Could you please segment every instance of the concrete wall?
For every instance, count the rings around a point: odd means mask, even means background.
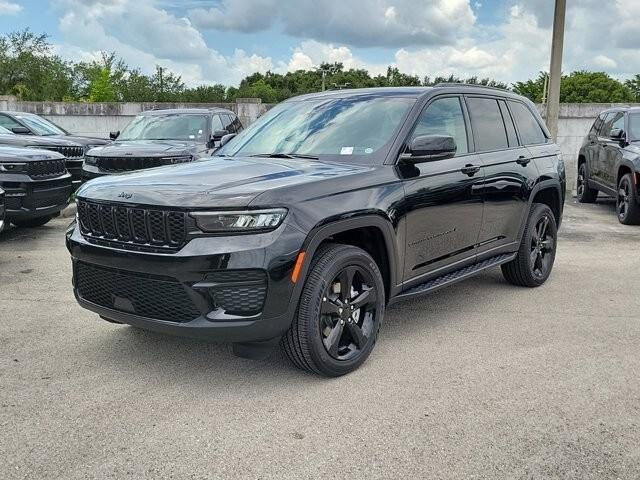
[[[211,107],[215,106],[228,108],[236,112],[245,126],[249,125],[273,105],[261,103],[260,99],[239,99],[232,104],[119,103],[74,103],[52,102],[20,102],[11,96],[0,96],[0,110],[17,110],[39,114],[53,121],[72,133],[91,136],[108,137],[109,132],[120,130],[138,114],[143,111],[155,108]],[[560,112],[558,143],[562,151],[567,168],[569,191],[573,190],[575,185],[577,156],[580,145],[598,113],[617,104],[561,104]]]
[[[82,135],[108,138],[109,132],[121,130],[137,115],[145,110],[171,108],[204,108],[217,107],[228,108],[237,114],[244,125],[248,125],[265,112],[271,106],[267,104],[262,104],[260,99],[237,99],[236,103],[228,104],[191,104],[169,103],[77,103],[55,102],[21,102],[10,96],[0,96],[0,110],[7,110],[28,112],[40,115],[52,121],[71,133]]]

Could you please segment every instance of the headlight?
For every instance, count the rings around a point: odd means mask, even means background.
[[[166,157],[162,158],[163,162],[167,164],[168,165],[186,163],[192,161],[192,157],[190,156],[182,156],[178,157]]]
[[[85,163],[88,165],[97,165],[97,158],[93,156],[85,156]]]
[[[195,212],[190,215],[195,218],[197,226],[204,232],[220,233],[225,232],[237,232],[263,230],[272,230],[278,227],[284,219],[287,213],[287,209],[271,209],[269,210],[243,211],[241,212]]]
[[[22,172],[26,170],[26,163],[20,163],[16,162],[14,163],[0,163],[0,172],[7,172],[11,173]]]

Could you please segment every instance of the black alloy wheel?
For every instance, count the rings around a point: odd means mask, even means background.
[[[616,210],[619,222],[626,225],[636,225],[640,223],[640,208],[636,191],[637,187],[634,183],[631,174],[626,174],[619,180],[616,202]]]
[[[323,344],[330,356],[338,360],[348,360],[362,353],[373,336],[374,319],[376,314],[376,289],[369,273],[360,267],[351,265],[343,268],[328,285],[323,296],[319,322]]]
[[[557,241],[557,223],[553,212],[547,204],[533,203],[517,255],[513,260],[501,266],[504,277],[510,283],[517,286],[538,287],[545,283],[551,273],[555,260]]]
[[[384,317],[385,301],[385,289],[381,272],[374,259],[365,251],[355,246],[339,244],[327,244],[321,246],[314,254],[302,288],[297,313],[288,332],[283,336],[281,344],[286,355],[298,368],[322,375],[335,377],[349,373],[358,368],[369,356],[375,345],[380,325]]]
[[[587,172],[586,165],[584,162],[579,165],[576,187],[577,200],[581,203],[593,203],[596,201],[598,194],[598,190],[590,188],[588,182],[588,176]]]
[[[546,278],[553,264],[555,253],[556,240],[549,228],[551,220],[549,215],[546,214],[540,218],[535,226],[531,239],[531,247],[530,258],[533,275],[538,278]]]

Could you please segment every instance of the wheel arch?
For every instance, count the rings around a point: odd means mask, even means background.
[[[538,183],[532,190],[529,196],[529,201],[522,218],[518,239],[521,240],[532,208],[534,203],[542,203],[548,205],[554,214],[557,226],[559,229],[562,218],[563,206],[564,200],[560,184],[556,181],[549,179]]]
[[[381,272],[385,286],[385,295],[387,302],[396,292],[397,279],[398,255],[396,243],[396,233],[390,220],[381,215],[367,214],[361,216],[337,220],[317,226],[308,235],[301,250],[305,252],[305,260],[301,270],[300,280],[305,279],[309,271],[314,256],[319,247],[325,243],[332,242],[356,246],[366,251],[373,257]],[[303,281],[299,281],[295,293],[299,294],[298,290],[302,288]]]
[[[633,178],[634,168],[632,164],[626,163],[620,163],[617,168],[616,175],[616,182],[615,187],[616,191],[619,184],[621,179],[624,175],[628,173],[632,175],[632,179],[635,183],[636,178]]]

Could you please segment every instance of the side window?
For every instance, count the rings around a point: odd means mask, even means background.
[[[500,111],[497,100],[489,98],[471,97],[467,100],[477,151],[488,151],[502,149],[508,147],[507,135],[501,112]]]
[[[231,117],[227,114],[219,114],[220,118],[222,122],[223,128],[233,134],[232,121]]]
[[[602,128],[606,114],[600,114],[596,119],[594,123],[590,132],[592,134],[597,136]]]
[[[430,104],[423,110],[411,136],[411,140],[418,136],[427,135],[447,135],[451,136],[455,139],[457,147],[457,154],[468,153],[468,149],[467,134],[463,112],[459,97],[448,97],[437,99]]]
[[[243,130],[243,126],[238,117],[234,115],[233,116],[233,125],[236,133],[237,132],[241,132]]]
[[[500,110],[502,114],[506,129],[509,147],[513,147],[518,146],[518,142],[513,120],[509,111],[504,101],[499,101]]]
[[[5,115],[0,115],[0,126],[4,127],[10,130],[15,127],[23,127],[20,123],[13,119]]]
[[[219,114],[218,116],[217,114],[212,116],[212,124],[211,128],[212,132],[213,132],[225,129],[224,128]]]
[[[622,127],[617,128],[623,128],[624,116],[623,112],[609,112],[606,116],[598,135],[600,137],[610,137],[612,129],[617,127],[613,126],[621,121],[622,121]]]
[[[531,111],[523,104],[519,102],[510,101],[509,106],[513,116],[523,145],[535,145],[545,143],[547,140],[546,136],[537,120]]]
[[[612,125],[611,130],[617,129],[622,130],[624,130],[624,113],[622,112],[618,112],[614,118]]]

